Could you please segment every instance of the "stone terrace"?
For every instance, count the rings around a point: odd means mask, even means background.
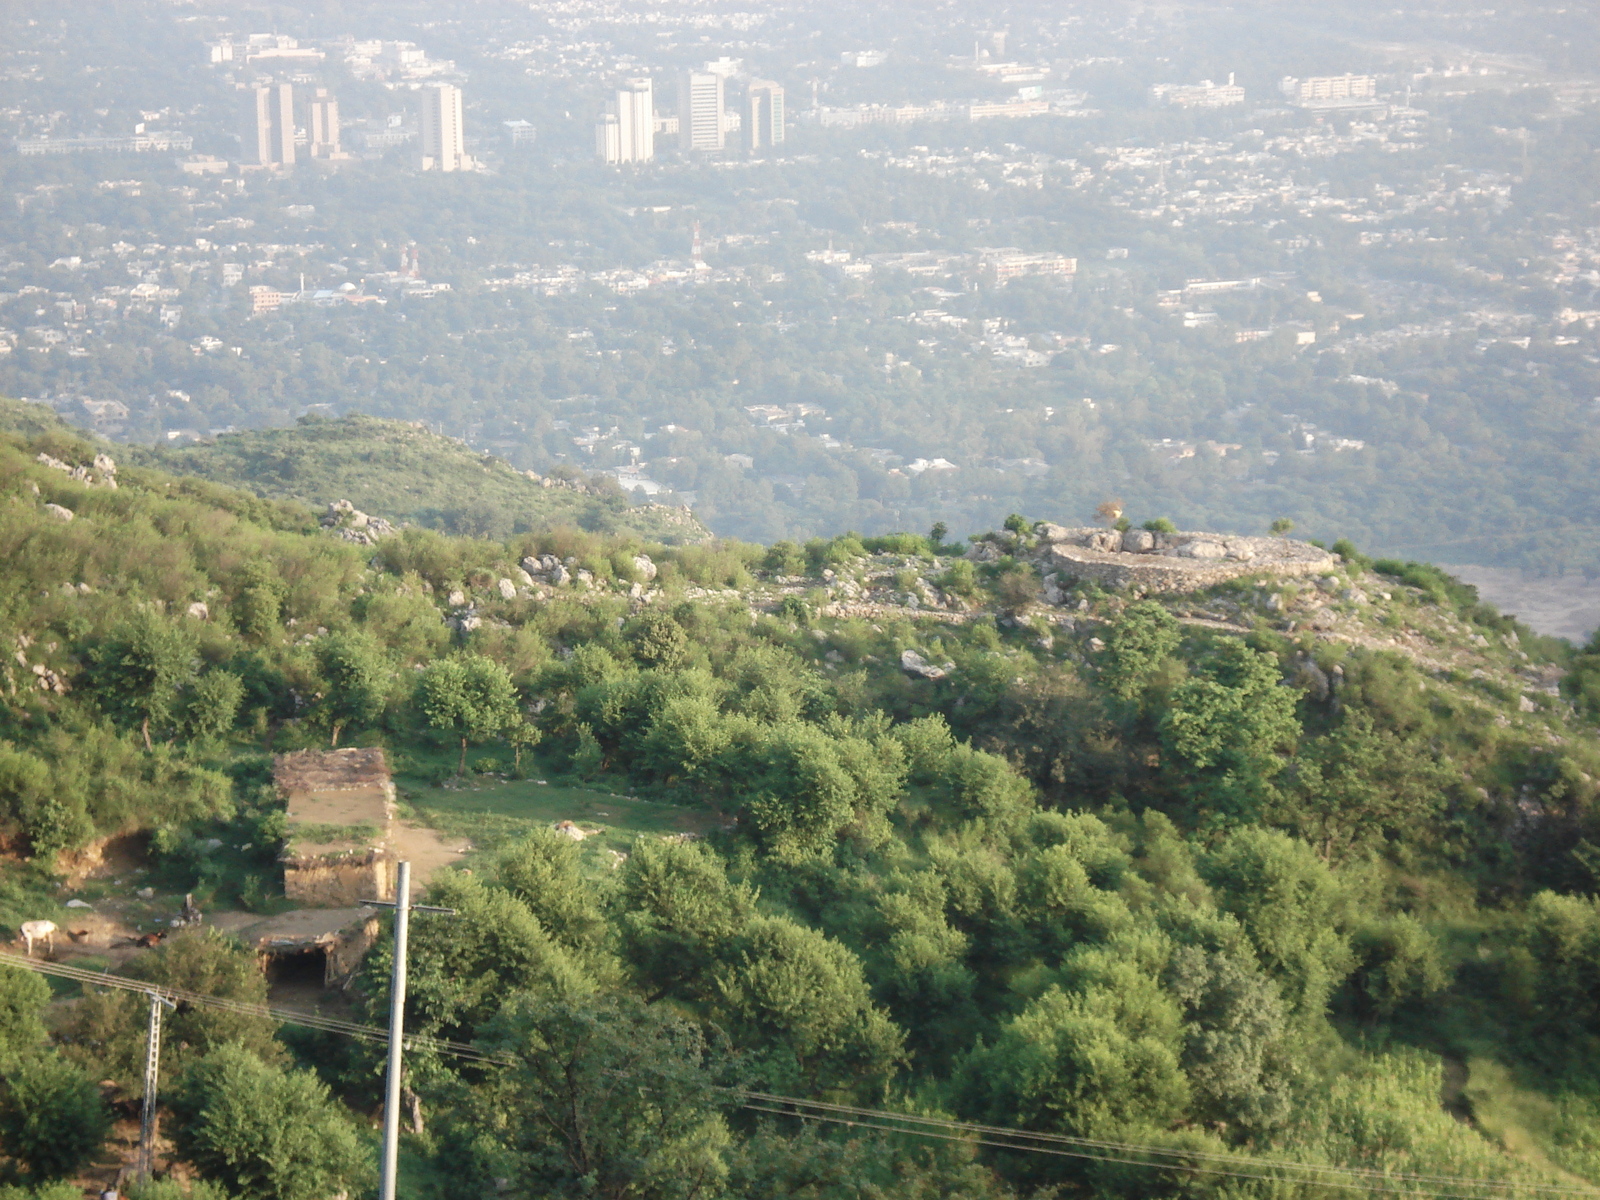
[[[1326,574],[1340,565],[1338,556],[1310,544],[1281,537],[1240,537],[1204,532],[1158,533],[1140,529],[1124,531],[1040,524],[1036,529],[1040,570],[1048,578],[1086,580],[1111,588],[1132,588],[1150,592],[1187,592],[1203,589],[1234,578],[1264,574],[1292,577]]]

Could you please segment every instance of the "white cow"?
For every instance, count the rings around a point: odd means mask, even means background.
[[[48,949],[53,953],[53,936],[57,930],[55,923],[47,920],[34,920],[21,923],[20,932],[26,944],[28,957],[32,957],[34,942],[38,940],[45,941]]]

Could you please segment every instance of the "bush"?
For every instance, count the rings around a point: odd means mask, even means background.
[[[27,1055],[7,1063],[0,1084],[0,1148],[31,1181],[51,1181],[73,1175],[94,1158],[111,1130],[111,1115],[93,1079],[85,1071],[53,1052]]]
[[[1169,519],[1165,517],[1159,517],[1144,522],[1142,528],[1150,532],[1171,534],[1178,532],[1176,525]]]
[[[284,1071],[235,1046],[223,1046],[187,1067],[171,1100],[174,1119],[167,1124],[178,1157],[196,1167],[203,1176],[254,1200],[321,1200],[339,1191],[355,1191],[368,1185],[372,1171],[367,1151],[351,1119],[311,1071]]]

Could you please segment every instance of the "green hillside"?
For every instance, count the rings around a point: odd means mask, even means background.
[[[1600,1184],[1600,651],[1537,638],[1434,567],[1367,560],[1346,543],[1318,578],[1246,575],[1198,592],[1147,597],[1041,573],[1054,533],[1020,518],[971,547],[911,534],[776,544],[664,544],[569,526],[493,540],[412,528],[367,547],[339,540],[299,506],[148,467],[96,463],[97,445],[48,422],[0,441],[0,924],[48,917],[71,933],[83,912],[148,930],[191,893],[206,913],[280,910],[285,816],[270,783],[270,753],[334,744],[386,747],[408,812],[474,844],[428,893],[458,916],[413,924],[409,1031],[495,1051],[499,1065],[409,1049],[419,1129],[406,1135],[404,1194],[438,1200],[490,1194],[753,1198],[1321,1197],[1353,1189],[1476,1198]],[[378,1048],[197,1008],[172,1015],[161,1093],[174,1152],[220,1195],[368,1195]],[[107,1136],[105,1101],[137,1098],[146,1025],[142,997],[97,993],[55,1003],[25,975],[0,967],[0,1158],[30,1183],[82,1173]],[[997,1151],[976,1139],[932,1142],[750,1111],[737,1088],[1081,1138],[1084,1157]],[[253,950],[192,930],[114,961],[63,936],[55,955],[238,1000],[267,996]],[[381,1024],[389,969],[381,938],[335,1011]],[[128,833],[103,875],[74,874],[86,850]]]
[[[629,532],[668,544],[707,538],[707,531],[682,509],[654,505],[632,506],[626,494],[609,481],[586,481],[575,473],[545,486],[502,461],[411,423],[352,414],[333,420],[307,416],[294,428],[255,430],[221,435],[215,442],[131,453],[138,462],[252,491],[261,496],[296,501],[320,508],[343,498],[371,515],[463,535],[502,538],[525,531],[570,525],[601,532]]]

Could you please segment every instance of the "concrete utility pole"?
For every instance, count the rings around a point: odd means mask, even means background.
[[[154,991],[147,992],[150,1005],[147,1044],[147,1056],[141,1118],[141,1134],[136,1173],[141,1183],[149,1183],[152,1174],[157,1112],[156,1107],[159,1072],[162,1006],[174,1010],[177,1005]]]
[[[394,945],[384,1119],[384,1138],[379,1200],[396,1200],[399,1127],[402,1085],[404,1009],[407,974],[407,956],[409,917],[411,910],[454,916],[456,910],[424,905],[412,905],[409,900],[410,865],[407,860],[397,863],[395,901],[363,900],[361,905],[393,908],[395,912]]]

